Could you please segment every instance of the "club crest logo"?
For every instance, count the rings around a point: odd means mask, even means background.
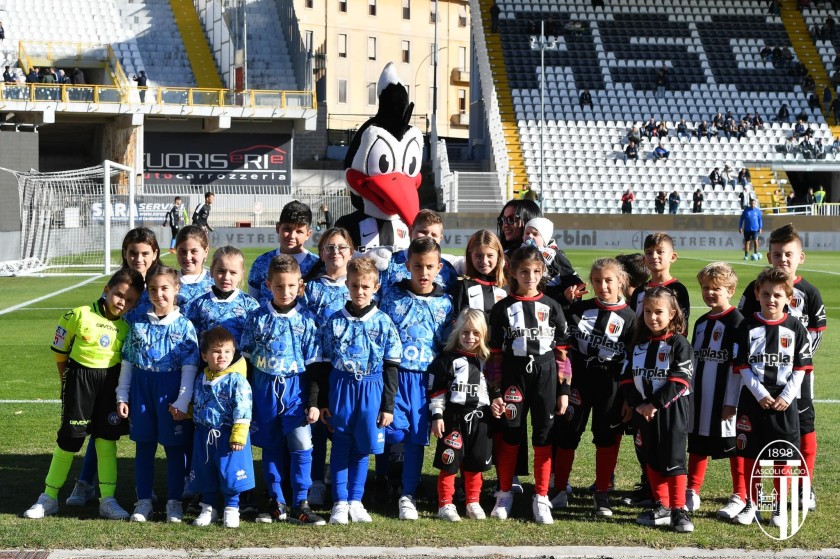
[[[441,457],[441,461],[446,465],[450,465],[454,462],[455,454],[453,450],[448,448],[442,452]]]
[[[504,402],[520,403],[523,401],[523,397],[519,389],[515,386],[510,386],[506,391],[503,397]]]
[[[116,426],[120,424],[122,420],[119,415],[115,412],[111,412],[108,416],[108,423],[113,426]]]
[[[569,399],[569,403],[576,406],[580,406],[582,402],[580,391],[576,388],[572,388],[570,392]]]
[[[634,438],[634,442],[637,447],[642,447],[643,442],[642,439],[641,432],[637,430],[637,431]]]
[[[717,329],[713,331],[712,336],[713,341],[717,342],[721,339],[722,335],[721,331]]]
[[[544,322],[547,320],[548,316],[548,312],[546,311],[541,310],[536,312],[536,315],[539,322]]]
[[[612,321],[608,324],[607,331],[609,334],[614,335],[620,333],[621,329],[621,324],[617,321]]]
[[[462,435],[458,431],[454,431],[444,439],[444,444],[454,449],[459,450],[463,447]]]
[[[505,406],[505,414],[506,418],[510,421],[514,420],[517,416],[517,409],[515,405],[510,403]]]
[[[107,334],[103,334],[100,338],[99,343],[101,347],[106,348],[110,346],[111,342],[110,338]]]
[[[801,297],[795,296],[791,298],[791,305],[795,308],[799,309],[802,305],[802,301]]]
[[[736,424],[736,429],[740,431],[747,432],[752,432],[752,427],[751,422],[748,416],[742,414],[739,418]]]
[[[668,351],[663,349],[658,352],[657,358],[660,363],[667,363],[668,355]]]

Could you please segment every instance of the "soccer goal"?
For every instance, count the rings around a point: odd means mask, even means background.
[[[20,203],[21,236],[19,260],[0,262],[0,276],[41,274],[60,275],[89,275],[108,274],[122,264],[119,254],[112,254],[111,231],[120,238],[129,229],[134,228],[136,179],[134,169],[111,161],[106,160],[102,165],[69,171],[43,173],[35,171],[24,172],[10,171],[17,177]]]

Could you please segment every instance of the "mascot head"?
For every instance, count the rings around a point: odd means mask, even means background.
[[[346,180],[353,193],[362,197],[364,213],[380,219],[401,220],[410,226],[419,210],[418,190],[422,179],[420,173],[423,151],[423,138],[421,132],[408,124],[413,110],[413,103],[409,103],[407,91],[398,78],[393,63],[388,63],[381,74],[377,87],[379,103],[377,114],[363,124],[352,140],[345,160]]]

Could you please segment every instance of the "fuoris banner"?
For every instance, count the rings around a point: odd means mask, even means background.
[[[145,136],[144,180],[149,183],[164,184],[186,184],[201,185],[245,183],[249,184],[289,186],[291,179],[291,136],[284,134],[251,134],[159,133],[149,132]]]

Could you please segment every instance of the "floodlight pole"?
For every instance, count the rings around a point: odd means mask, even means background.
[[[433,94],[430,151],[431,159],[433,166],[437,156],[437,143],[438,139],[437,122],[438,88],[437,89],[438,51],[438,30],[439,8],[438,0],[434,0],[435,11],[434,30],[433,83]]]
[[[103,165],[104,169],[104,226],[105,230],[104,237],[104,258],[103,273],[108,276],[111,272],[110,264],[111,248],[111,221],[113,217],[113,213],[111,199],[111,168],[125,171],[129,179],[128,210],[128,221],[129,231],[135,228],[135,213],[136,169],[109,160],[105,160]]]

